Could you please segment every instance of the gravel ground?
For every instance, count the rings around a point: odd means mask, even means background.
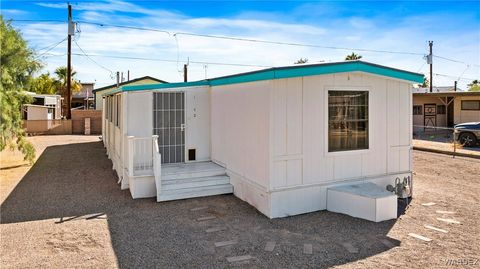
[[[77,267],[112,268],[222,268],[226,267],[245,268],[255,267],[266,268],[322,268],[327,267],[350,268],[453,268],[447,263],[469,263],[457,267],[480,268],[480,247],[478,240],[480,233],[479,199],[480,187],[480,160],[460,158],[414,151],[414,198],[404,215],[397,220],[375,223],[325,211],[286,218],[269,220],[252,207],[231,195],[227,195],[161,203],[156,203],[154,199],[132,200],[128,191],[120,191],[103,147],[96,137],[72,136],[44,136],[38,142],[48,145],[30,171],[25,166],[1,170],[2,203],[0,232],[1,238],[1,268],[73,268]],[[226,258],[244,255],[252,256],[251,260],[229,263]],[[235,240],[236,244],[215,248],[215,242]],[[433,239],[428,243],[407,235],[414,233]],[[438,217],[456,219],[460,224],[449,224],[439,221]],[[444,233],[426,229],[423,225],[431,225],[449,231]],[[265,251],[266,244],[271,241],[276,242],[273,251]],[[304,244],[311,244],[313,254],[304,254]],[[200,221],[196,218],[214,215],[214,219]],[[207,233],[206,229],[218,227],[224,230]],[[452,210],[453,214],[435,212]],[[429,202],[437,203],[432,206],[422,206]],[[190,209],[205,207],[195,211]]]

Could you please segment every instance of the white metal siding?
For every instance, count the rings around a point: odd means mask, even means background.
[[[273,187],[294,186],[302,184],[303,165],[302,156],[303,151],[302,147],[303,109],[303,78],[294,78],[290,79],[273,80],[272,96],[273,100],[272,108],[273,126],[273,143],[274,147],[273,154],[273,175],[271,185]]]
[[[299,187],[310,184],[333,183],[351,179],[385,175],[391,173],[410,171],[411,106],[410,87],[409,83],[361,73],[346,73],[329,75],[277,80],[273,84],[272,94],[273,142],[272,170],[271,185],[273,189],[280,189],[295,186]],[[330,88],[344,90],[353,89],[369,91],[369,150],[329,153],[326,136],[328,132],[327,115],[328,97],[327,92]]]
[[[204,87],[202,88],[195,88],[186,90],[186,150],[191,149],[196,149],[196,161],[203,161],[210,160],[210,91],[208,87]]]
[[[127,125],[128,131],[128,136],[144,137],[148,137],[152,136],[153,132],[153,95],[151,91],[146,91],[142,92],[130,92],[127,94],[128,98],[128,111],[127,115],[128,127]]]
[[[269,106],[271,81],[263,81],[259,82],[246,83],[212,87],[211,92],[211,119],[212,159],[226,166],[226,168],[251,183],[266,188],[268,187],[269,151]]]

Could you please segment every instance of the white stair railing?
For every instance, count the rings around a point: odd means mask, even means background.
[[[155,182],[157,194],[157,201],[160,201],[161,189],[161,155],[159,150],[158,139],[158,135],[153,135],[152,138],[153,167]]]
[[[153,171],[153,145],[152,147],[153,141],[151,137],[138,137],[128,136],[128,153],[126,154],[128,158],[128,163],[127,167],[129,176],[148,175],[152,175]]]

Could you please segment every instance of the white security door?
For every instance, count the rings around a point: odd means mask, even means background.
[[[185,161],[185,110],[184,105],[185,101],[184,92],[158,92],[153,94],[153,133],[159,136],[158,141],[161,158],[161,163],[176,163]]]

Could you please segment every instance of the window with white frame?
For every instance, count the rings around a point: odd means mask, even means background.
[[[423,113],[423,106],[421,105],[413,105],[413,115],[422,115]]]
[[[369,91],[340,91],[334,90],[332,91],[328,91],[328,151],[331,152],[345,151],[367,149],[369,148],[368,99],[369,95]]]

